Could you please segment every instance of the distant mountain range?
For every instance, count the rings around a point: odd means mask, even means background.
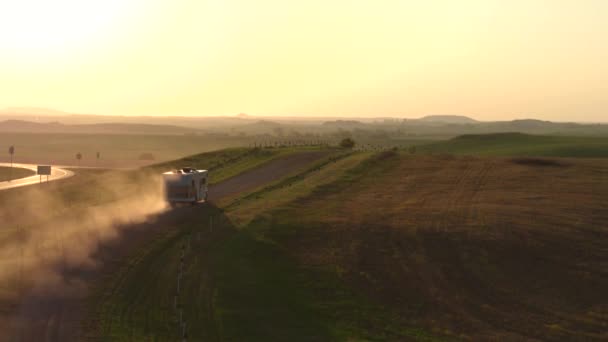
[[[563,123],[530,119],[486,122],[476,120],[466,116],[452,115],[431,115],[416,119],[390,118],[369,118],[347,119],[343,118],[277,117],[250,116],[243,114],[233,116],[201,117],[145,117],[123,116],[78,115],[43,109],[19,108],[0,111],[0,128],[0,132],[57,133],[137,134],[176,135],[214,133],[219,134],[244,135],[284,136],[306,134],[312,135],[325,134],[343,134],[348,131],[358,134],[372,134],[377,135],[383,132],[390,132],[391,136],[419,136],[450,137],[465,134],[478,134],[508,132],[518,132],[532,134],[596,135],[608,135],[608,124],[598,124]]]

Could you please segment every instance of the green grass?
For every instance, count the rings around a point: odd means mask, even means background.
[[[489,156],[524,156],[557,157],[602,158],[608,157],[608,137],[602,137],[545,136],[541,135],[530,135],[518,133],[500,133],[496,134],[472,135],[463,135],[450,140],[417,146],[418,152]]]
[[[235,176],[247,170],[252,169],[270,161],[290,154],[318,149],[319,148],[288,147],[290,148],[233,148],[204,153],[190,156],[174,161],[158,164],[148,167],[149,170],[153,170],[160,172],[182,167],[191,167],[209,170],[210,174],[210,184],[214,184]]]
[[[172,305],[181,248],[186,245],[186,268],[181,285],[183,290],[182,300],[186,321],[196,323],[189,326],[189,338],[195,340],[267,341],[272,340],[307,341],[330,340],[400,340],[407,339],[428,340],[433,339],[423,331],[406,326],[389,310],[377,305],[347,286],[334,268],[312,268],[299,264],[283,243],[302,226],[276,225],[276,220],[285,221],[290,203],[307,197],[319,187],[342,179],[354,177],[352,173],[381,159],[370,159],[371,153],[336,153],[297,174],[268,185],[223,209],[209,207],[175,227],[173,231],[135,254],[128,265],[112,280],[112,294],[91,304],[98,308],[97,321],[102,322],[101,337],[117,341],[140,340],[170,341],[178,338],[176,311]],[[210,230],[209,216],[213,217],[213,231]]]
[[[436,159],[440,163],[443,159],[426,156],[410,156],[393,151],[378,153],[334,153],[295,174],[234,199],[224,208],[207,207],[168,223],[165,230],[152,237],[150,242],[134,250],[122,267],[100,283],[90,304],[95,311],[90,331],[101,340],[124,341],[144,340],[163,341],[179,340],[178,312],[173,306],[180,255],[185,245],[186,259],[180,302],[188,324],[189,340],[250,340],[257,341],[280,340],[433,340],[433,335],[369,297],[369,293],[354,285],[343,265],[331,261],[317,265],[305,264],[293,250],[297,243],[315,242],[328,237],[334,215],[352,194],[363,196],[362,203],[383,203],[374,200],[387,194],[371,191],[387,179],[397,184],[417,175],[403,172],[403,179],[393,172],[396,164],[415,164],[417,160]],[[115,201],[124,193],[135,193],[150,183],[139,181],[143,175],[157,176],[160,171],[181,166],[211,169],[213,184],[284,155],[295,153],[303,149],[251,149],[235,148],[190,156],[184,159],[148,167],[142,171],[122,172],[86,171],[64,182],[62,187],[48,184],[59,192],[53,193],[73,209]],[[601,146],[603,139],[531,136],[516,134],[460,137],[452,141],[419,147],[422,152],[497,155],[545,155],[559,146],[584,146],[592,141]],[[414,267],[416,262],[427,263],[429,271],[444,261],[430,258],[446,250],[429,245],[429,251],[404,249],[404,253],[417,252],[405,259]],[[363,228],[352,232],[361,240],[374,239],[374,232],[367,231],[363,215],[350,222],[345,219],[342,223]],[[350,237],[345,234],[329,243],[343,244],[330,251],[348,255]],[[361,207],[361,211],[351,210],[347,215],[374,212],[375,221],[381,221],[386,211],[376,212],[373,207]],[[434,334],[457,337],[456,332],[433,330]],[[65,215],[72,210],[54,208],[54,215]],[[406,287],[420,280],[415,278],[404,287],[403,292],[418,293]],[[480,279],[493,273],[479,267]],[[418,306],[416,297],[407,302],[407,308]],[[355,277],[374,279],[369,274],[357,273]],[[405,216],[415,214],[417,210],[404,210]],[[106,183],[122,187],[118,192]],[[213,230],[208,218],[213,217]],[[409,201],[405,196],[399,203]]]
[[[189,323],[189,338],[196,340],[268,341],[371,340],[401,340],[405,339],[432,340],[424,331],[404,326],[388,311],[345,286],[341,279],[332,270],[320,271],[302,267],[275,241],[269,240],[274,234],[271,221],[263,219],[253,223],[244,230],[237,230],[216,208],[208,208],[207,214],[214,217],[214,231],[210,233],[208,221],[181,225],[135,256],[118,279],[114,294],[103,302],[95,301],[102,324],[100,331],[101,339],[117,341],[147,340],[168,341],[179,339],[177,312],[173,305],[181,248],[186,245],[186,265],[181,284],[181,304],[185,318]],[[285,239],[285,231],[276,234]],[[198,240],[198,232],[202,233],[202,239]],[[162,272],[149,272],[156,269]]]
[[[28,169],[19,168],[1,167],[0,168],[0,182],[9,180],[14,179],[22,178],[34,175],[37,174],[33,171]]]
[[[311,324],[304,330],[293,329],[283,336],[286,340],[388,341],[395,340],[436,340],[433,336],[423,330],[405,324],[394,312],[374,302],[355,289],[349,286],[343,277],[340,269],[330,264],[320,266],[303,265],[294,258],[285,242],[307,232],[310,227],[301,224],[289,206],[280,206],[255,219],[241,233],[239,238],[242,244],[238,249],[230,245],[221,248],[230,256],[229,260],[238,266],[225,263],[220,265],[226,278],[224,286],[224,297],[230,298],[226,303],[218,300],[218,306],[223,307],[230,312],[266,312],[269,303],[275,304],[279,301],[283,308],[299,307],[314,311],[316,317],[321,318],[317,324],[324,327],[325,338],[310,338],[311,334],[320,330]],[[232,330],[237,340],[247,335],[239,335],[243,325],[235,325]],[[291,284],[271,280],[274,278],[287,277],[294,280]],[[260,323],[254,318],[241,317],[252,326]],[[258,340],[274,339],[271,335],[261,333]],[[285,317],[280,313],[268,321],[279,321]],[[248,286],[238,286],[249,280]],[[238,301],[232,301],[231,297],[239,297]],[[251,253],[247,252],[247,248],[254,249]],[[299,301],[299,306],[293,305]],[[265,294],[260,298],[259,293]]]
[[[295,175],[268,185],[254,192],[240,196],[235,199],[228,199],[226,206],[227,208],[226,213],[230,219],[236,226],[240,227],[244,226],[261,213],[269,209],[284,205],[299,198],[306,197],[319,186],[330,183],[343,176],[344,171],[354,167],[368,158],[372,153],[339,153],[332,154],[316,163],[309,168]]]

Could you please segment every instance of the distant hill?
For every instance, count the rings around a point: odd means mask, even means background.
[[[329,121],[323,122],[323,125],[326,126],[347,127],[362,126],[365,124],[361,122],[356,120],[336,120],[334,121]]]
[[[470,134],[459,136],[452,139],[419,146],[419,151],[426,152],[444,154],[492,156],[563,157],[608,158],[608,137],[540,135],[534,135],[512,132],[514,133]]]
[[[272,128],[281,126],[281,124],[273,121],[265,120],[259,120],[247,126],[262,127],[272,127]]]
[[[200,130],[185,127],[169,125],[159,125],[135,123],[106,123],[94,124],[72,125],[66,125],[56,122],[49,122],[43,123],[20,120],[6,120],[0,122],[0,132],[40,133],[71,133],[126,134],[164,134],[171,135],[200,133]]]
[[[251,134],[255,135],[260,134],[267,134],[276,135],[284,133],[284,129],[282,124],[273,121],[265,120],[261,120],[253,121],[249,120],[244,122],[237,125],[232,126],[232,131],[238,132],[244,134]]]
[[[431,115],[420,118],[416,121],[422,122],[433,123],[458,124],[467,124],[478,123],[478,121],[473,119],[466,116],[454,115]]]

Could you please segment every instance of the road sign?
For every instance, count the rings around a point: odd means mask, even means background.
[[[10,146],[8,150],[8,151],[11,156],[14,155],[15,150],[14,146]]]
[[[47,165],[38,165],[37,168],[37,174],[40,175],[51,175],[51,166]]]
[[[47,177],[47,181],[48,183],[49,175],[51,175],[51,166],[47,165],[38,165],[37,168],[37,174],[40,175],[40,182],[42,182],[42,175],[46,175]]]

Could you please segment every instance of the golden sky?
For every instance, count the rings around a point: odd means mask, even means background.
[[[0,107],[20,106],[53,108],[71,112],[120,115],[232,115],[243,112],[256,115],[375,116],[416,117],[429,114],[462,114],[485,120],[531,117],[565,121],[608,121],[608,1],[600,0],[360,0],[98,0],[0,0]]]

